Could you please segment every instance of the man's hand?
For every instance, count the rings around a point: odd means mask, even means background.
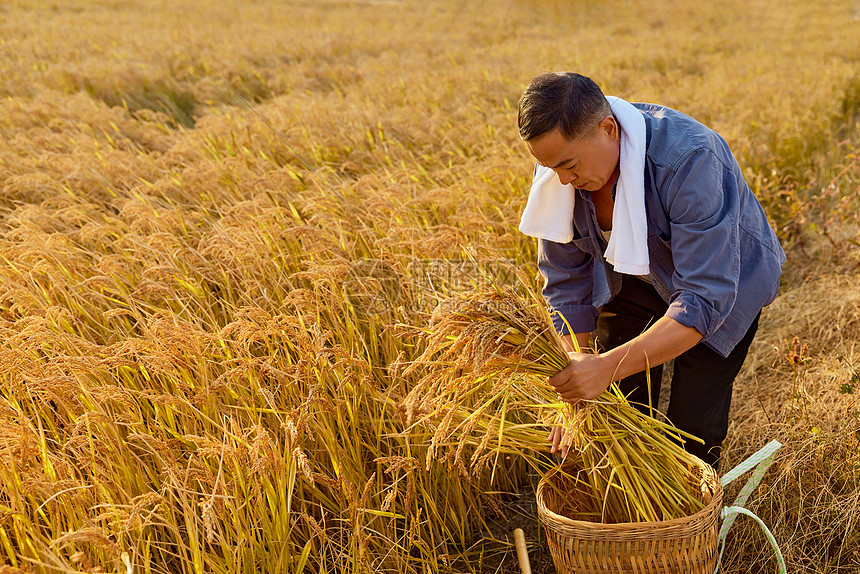
[[[562,400],[574,403],[580,400],[589,400],[597,397],[608,388],[615,374],[615,366],[600,355],[569,352],[568,356],[572,359],[567,367],[555,375],[547,379],[549,384],[553,386]]]
[[[682,325],[670,317],[663,316],[642,334],[618,347],[597,355],[569,352],[570,362],[566,369],[547,379],[563,400],[570,402],[594,399],[609,387],[610,383],[663,363],[678,356],[695,345],[702,339],[702,335],[694,328]]]

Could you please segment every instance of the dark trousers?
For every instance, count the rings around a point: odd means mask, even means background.
[[[720,446],[727,434],[733,382],[740,370],[758,326],[758,316],[727,359],[700,343],[675,359],[667,417],[674,426],[704,440],[704,444],[688,440],[683,448],[716,468],[720,454]],[[600,309],[596,334],[599,348],[604,351],[616,347],[638,336],[665,313],[667,305],[650,284],[632,276],[624,275],[621,290],[615,298]],[[646,371],[620,380],[619,387],[642,412],[649,413],[649,398]],[[650,368],[651,391],[650,403],[656,409],[659,400],[662,365]]]

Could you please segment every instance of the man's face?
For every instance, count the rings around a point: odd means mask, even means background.
[[[619,140],[618,127],[613,117],[607,117],[584,136],[576,140],[571,140],[562,135],[557,128],[525,143],[530,152],[541,165],[552,168],[557,174],[561,184],[571,184],[576,188],[588,191],[597,191],[603,188],[611,179],[619,161]]]

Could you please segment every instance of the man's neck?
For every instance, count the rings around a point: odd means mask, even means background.
[[[604,186],[599,190],[591,193],[591,198],[594,205],[597,219],[599,225],[602,230],[610,230],[612,227],[612,216],[614,208],[614,198],[612,192],[613,186],[618,177],[619,171],[618,165],[612,175]]]
[[[607,182],[598,192],[602,194],[607,193],[611,195],[612,190],[614,185],[618,178],[620,173],[620,162],[615,168]]]

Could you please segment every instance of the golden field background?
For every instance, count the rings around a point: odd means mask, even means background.
[[[435,302],[479,274],[512,264],[534,276],[535,243],[515,231],[533,167],[515,129],[517,96],[540,71],[567,69],[591,75],[608,94],[673,106],[718,130],[730,143],[788,252],[781,296],[764,312],[760,332],[736,387],[725,469],[776,437],[785,445],[750,506],[772,527],[792,572],[860,572],[860,313],[858,221],[860,210],[860,6],[855,2],[512,1],[419,2],[4,1],[0,6],[0,572],[515,572],[504,515],[529,529],[535,572],[551,571],[529,499],[545,431],[533,425],[535,453],[509,453],[499,437],[510,424],[551,421],[514,392],[464,426],[451,425],[455,412],[432,411],[400,366],[421,353],[421,343],[405,325],[424,326]],[[775,567],[762,533],[739,521],[729,540],[723,572],[771,572]],[[491,391],[492,382],[478,381],[475,396]]]

